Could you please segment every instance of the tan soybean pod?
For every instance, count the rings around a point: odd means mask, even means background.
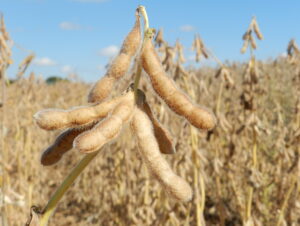
[[[149,105],[147,102],[145,94],[140,90],[138,90],[138,98],[143,100],[139,101],[138,102],[141,109],[147,114],[151,121],[153,126],[154,134],[157,140],[159,147],[160,152],[164,154],[173,154],[176,152],[175,148],[173,144],[174,142],[168,130],[165,129],[155,117],[153,114]]]
[[[27,68],[28,66],[32,61],[35,57],[35,55],[36,54],[32,53],[30,54],[19,64],[18,68],[19,70],[23,68]]]
[[[17,74],[17,78],[20,79],[24,74],[26,70],[35,57],[35,54],[32,53],[26,57],[19,65],[18,70],[19,70]]]
[[[136,137],[140,153],[144,162],[151,173],[161,184],[167,193],[169,194],[174,198],[180,201],[189,201],[192,197],[192,190],[188,183],[173,172],[168,163],[161,155],[157,141],[153,132],[152,123],[147,114],[137,107],[135,109],[131,123],[131,127],[133,132]]]
[[[131,95],[131,100],[123,101],[117,105],[110,115],[102,121],[97,124],[93,129],[82,134],[77,137],[74,141],[74,147],[78,149],[80,152],[87,153],[93,152],[98,150],[105,144],[117,137],[122,128],[124,123],[128,121],[131,117],[134,106],[134,95],[132,91],[128,93]]]
[[[251,37],[249,38],[252,49],[256,49],[257,47],[255,39],[254,40],[253,36],[249,36]]]
[[[41,160],[41,164],[47,166],[52,165],[58,162],[64,154],[73,148],[73,142],[76,137],[83,132],[90,129],[94,126],[94,123],[89,125],[78,128],[71,128],[66,130],[59,135],[56,139],[54,143],[50,146],[42,153]]]
[[[7,44],[5,39],[3,35],[0,34],[0,47],[3,52],[10,56],[11,55],[11,51]]]
[[[178,89],[173,81],[168,76],[164,70],[157,54],[152,43],[151,38],[145,41],[143,50],[141,55],[141,59],[142,65],[144,69],[150,77],[152,85],[155,91],[166,103],[174,112],[184,117],[193,125],[198,128],[207,130],[212,129],[215,125],[215,118],[213,114],[206,110],[195,105],[191,102],[187,96]]]
[[[126,93],[124,95],[102,103],[90,106],[79,107],[68,110],[54,109],[48,109],[38,112],[33,116],[39,126],[43,129],[48,130],[63,129],[61,128],[73,127],[90,123],[98,119],[106,117],[110,111],[122,101],[126,100],[131,99],[130,94]]]
[[[3,36],[6,41],[9,40],[10,40],[8,32],[7,33],[5,24],[4,20],[4,17],[2,13],[0,13],[0,34],[1,32]]]
[[[127,36],[124,41],[122,47],[118,56],[114,60],[103,78],[98,81],[94,86],[90,92],[88,96],[88,102],[98,102],[102,101],[109,96],[113,88],[116,81],[123,77],[128,70],[130,66],[132,58],[140,47],[141,43],[140,19],[138,12],[136,12],[136,22],[132,30]]]
[[[164,44],[165,44],[165,42],[163,38],[163,29],[160,29],[157,33],[156,37],[155,38],[155,42],[157,45],[159,47]]]
[[[246,39],[243,44],[242,48],[241,49],[240,51],[243,55],[245,53],[248,47],[249,43],[249,39]]]
[[[252,26],[254,31],[256,35],[259,40],[263,40],[263,36],[261,32],[260,31],[258,24],[255,17],[254,17],[252,22]]]
[[[146,101],[143,105],[143,109],[150,119],[153,125],[154,133],[156,138],[159,145],[159,150],[160,148],[161,153],[166,154],[173,154],[176,152],[175,148],[173,144],[174,142],[171,135],[170,134],[160,123],[155,117],[152,113],[151,109],[148,103]]]

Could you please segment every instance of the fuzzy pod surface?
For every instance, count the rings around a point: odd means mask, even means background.
[[[150,78],[153,87],[155,91],[175,113],[184,117],[188,120],[191,124],[200,129],[208,130],[214,127],[216,122],[215,118],[213,114],[207,110],[192,103],[190,99],[182,92],[177,88],[173,80],[169,78],[164,69],[155,50],[151,38],[145,41],[142,52],[141,57],[142,66]]]
[[[128,93],[108,101],[100,103],[95,105],[78,107],[69,110],[53,109],[48,109],[37,112],[34,116],[34,118],[40,128],[47,130],[52,130],[78,126],[87,124],[91,123],[96,120],[106,117],[109,113],[113,109],[121,102],[125,100],[130,99],[130,97]]]
[[[118,55],[114,60],[110,66],[104,77],[97,82],[91,90],[88,96],[88,102],[100,102],[107,98],[110,94],[116,82],[125,75],[129,68],[133,57],[136,53],[140,47],[141,43],[140,16],[136,12],[136,20],[135,24],[133,28],[127,36],[124,41],[120,51]]]
[[[110,115],[102,121],[95,125],[93,129],[82,134],[81,134],[75,139],[73,144],[75,148],[77,148],[80,152],[85,153],[90,153],[98,150],[105,144],[109,142],[118,136],[123,126],[130,118],[132,114],[134,107],[134,96],[133,92],[129,92],[131,99],[125,101],[125,100],[120,103],[115,107]]]
[[[169,195],[177,200],[182,201],[189,201],[192,197],[192,190],[188,183],[173,172],[168,163],[162,156],[159,150],[159,147],[153,131],[152,123],[147,114],[137,107],[135,109],[131,123],[131,127],[138,143],[139,151],[141,155],[144,162],[151,173],[160,183],[164,189]]]
[[[145,95],[143,91],[142,90],[138,90],[138,98],[140,99],[139,104],[140,108],[145,112],[151,121],[153,126],[154,134],[157,140],[159,147],[160,152],[164,154],[174,154],[176,151],[174,145],[174,141],[170,133],[167,129],[163,127],[156,117],[153,114],[151,108],[148,103]]]

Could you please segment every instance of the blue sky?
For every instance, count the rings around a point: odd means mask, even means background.
[[[36,59],[27,72],[33,71],[46,77],[53,75],[65,76],[72,71],[76,72],[84,81],[95,81],[105,73],[104,67],[109,61],[111,54],[115,53],[121,45],[122,41],[133,25],[135,8],[140,4],[146,6],[151,26],[157,29],[164,28],[164,37],[172,46],[178,38],[184,44],[186,57],[190,59],[193,54],[190,49],[195,33],[199,33],[207,47],[213,51],[217,57],[224,61],[245,61],[250,56],[239,54],[242,43],[241,37],[247,28],[252,16],[255,15],[265,39],[258,42],[258,49],[255,53],[259,59],[266,59],[280,55],[284,52],[290,39],[295,38],[300,45],[300,1],[282,0],[267,1],[257,0],[207,0],[163,1],[145,0],[141,1],[133,0],[129,1],[121,0],[0,0],[0,12],[4,13],[7,29],[15,43],[13,50],[13,59],[15,63],[8,71],[10,77],[15,77],[17,66],[28,53],[26,50],[33,51],[36,55]],[[206,63],[202,62],[200,66]]]

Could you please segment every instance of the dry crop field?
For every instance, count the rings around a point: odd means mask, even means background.
[[[61,200],[54,214],[50,220],[49,225],[221,225],[294,225],[300,225],[300,85],[300,69],[299,50],[293,40],[289,43],[287,57],[281,57],[268,61],[259,61],[255,59],[255,47],[253,43],[256,23],[252,21],[244,36],[245,45],[251,45],[251,58],[248,63],[233,63],[223,64],[211,52],[206,49],[200,37],[196,35],[193,46],[196,52],[196,62],[205,57],[211,57],[217,61],[217,67],[184,67],[183,46],[178,42],[171,46],[163,38],[163,34],[160,30],[154,40],[163,68],[181,91],[188,95],[192,101],[212,111],[216,118],[216,126],[208,131],[198,129],[189,123],[185,118],[175,114],[155,91],[144,70],[138,87],[143,90],[153,113],[158,120],[171,134],[176,153],[163,155],[175,173],[185,180],[191,186],[193,194],[191,200],[182,202],[172,198],[152,175],[147,168],[135,142],[134,135],[128,123],[123,128],[119,137],[103,146],[100,152],[80,175]],[[24,225],[29,217],[32,206],[43,207],[64,179],[85,154],[73,149],[63,155],[60,161],[50,166],[43,166],[40,162],[41,154],[55,139],[61,131],[46,131],[39,128],[33,118],[34,114],[43,109],[51,108],[68,109],[74,106],[88,105],[87,96],[92,86],[83,82],[67,81],[59,81],[50,85],[41,79],[36,79],[33,73],[29,77],[26,69],[34,56],[30,55],[21,65],[17,80],[10,83],[5,80],[5,69],[11,63],[9,51],[4,44],[9,39],[1,29],[1,60],[2,98],[0,115],[2,131],[1,136],[1,210],[10,225]],[[136,70],[134,66],[109,94],[113,97],[118,97],[127,88],[136,75]]]

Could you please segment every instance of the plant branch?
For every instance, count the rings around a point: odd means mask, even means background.
[[[42,216],[40,220],[40,226],[46,226],[48,223],[49,219],[55,210],[56,207],[58,203],[71,185],[72,185],[75,180],[86,167],[94,158],[99,152],[99,151],[89,154],[87,154],[77,165],[65,179],[58,189],[56,191],[52,196],[45,207],[42,212]]]
[[[139,13],[143,16],[144,20],[144,36],[142,45],[140,53],[141,53],[143,48],[144,44],[145,41],[148,36],[147,34],[149,30],[149,21],[147,13],[145,7],[140,5],[138,8]],[[137,102],[137,92],[142,72],[142,66],[139,59],[138,61],[138,65],[135,77],[134,84],[134,91],[135,99]],[[138,58],[140,59],[140,57]]]

